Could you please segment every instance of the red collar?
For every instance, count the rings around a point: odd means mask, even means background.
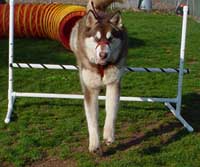
[[[104,70],[105,66],[102,65],[98,65],[98,71],[101,76],[102,79],[104,76]],[[98,42],[96,48],[96,50],[98,46],[103,45],[108,45],[110,48],[110,44],[109,41],[105,40],[102,40]]]
[[[102,79],[104,76],[104,66],[100,65],[98,65],[98,71]]]

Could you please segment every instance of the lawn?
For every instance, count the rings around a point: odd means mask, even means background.
[[[74,167],[79,166],[122,167],[158,167],[162,166],[171,167],[200,167],[200,64],[200,25],[189,18],[188,27],[185,68],[189,68],[192,73],[184,76],[182,113],[184,117],[195,129],[194,133],[189,133],[174,117],[163,104],[157,103],[121,102],[116,125],[116,142],[110,147],[103,147],[105,154],[101,157],[93,156],[88,153],[88,135],[82,100],[68,100],[28,98],[20,98],[16,100],[12,117],[12,121],[9,125],[4,124],[4,120],[7,110],[8,43],[7,39],[0,40],[0,157],[0,167],[45,166],[57,166],[59,167],[68,166]],[[182,18],[174,15],[151,13],[139,13],[127,12],[123,14],[124,23],[127,27],[129,38],[129,52],[127,64],[133,67],[178,67],[179,61],[179,56]],[[56,93],[81,93],[78,76],[78,72],[53,70],[28,70],[14,69],[14,91]],[[152,74],[142,73],[130,73],[125,75],[122,82],[122,95],[129,96],[138,96],[175,97],[177,89],[177,74],[156,73]],[[66,64],[76,64],[74,56],[66,51],[58,42],[49,40],[23,39],[15,39],[15,62]],[[100,112],[99,117],[100,131],[102,132],[105,117],[104,106],[104,102],[100,102]]]

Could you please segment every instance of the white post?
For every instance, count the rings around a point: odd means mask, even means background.
[[[140,9],[149,11],[152,10],[152,0],[142,0],[140,7]]]
[[[180,54],[180,59],[179,70],[178,87],[177,99],[176,110],[173,112],[175,116],[184,126],[190,132],[192,132],[194,130],[184,119],[181,115],[181,111],[182,97],[182,90],[183,76],[184,64],[185,48],[186,38],[187,22],[188,10],[188,6],[184,6],[183,11],[184,12],[183,14],[182,31],[181,43]],[[172,108],[171,109],[172,111]]]
[[[189,6],[184,6],[183,10],[184,12],[183,16],[182,29],[181,45],[180,52],[180,59],[179,70],[178,87],[177,99],[176,112],[179,116],[181,111],[182,95],[182,89],[183,77],[184,63],[185,49],[186,37],[187,23],[188,7]]]
[[[8,76],[9,74],[8,81],[8,109],[7,114],[5,119],[5,123],[9,123],[13,108],[14,98],[12,95],[13,89],[13,68],[9,65],[13,63],[14,47],[14,0],[10,0],[9,4],[10,8],[9,15],[9,60],[8,65],[9,71],[7,72],[9,72]]]

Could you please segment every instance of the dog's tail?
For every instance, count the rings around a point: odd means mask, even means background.
[[[87,11],[90,11],[88,10],[93,9],[92,4],[93,3],[94,4],[94,8],[97,10],[104,11],[106,10],[108,6],[115,2],[120,2],[121,3],[125,0],[89,0],[87,7]]]

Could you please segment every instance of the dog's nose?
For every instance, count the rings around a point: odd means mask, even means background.
[[[108,54],[109,53],[104,52],[100,52],[99,56],[100,56],[101,59],[103,59],[107,58]]]

